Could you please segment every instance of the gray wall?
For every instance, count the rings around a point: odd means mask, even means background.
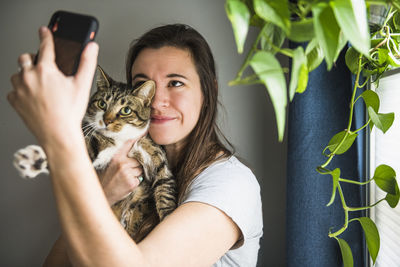
[[[6,96],[11,87],[9,80],[11,74],[17,70],[17,56],[24,52],[35,52],[38,46],[37,30],[40,25],[46,25],[52,13],[60,9],[91,14],[97,17],[101,23],[97,41],[100,45],[99,63],[116,79],[123,79],[125,56],[129,43],[150,28],[163,24],[180,22],[192,25],[208,40],[216,59],[221,94],[220,99],[224,107],[220,117],[221,128],[236,147],[238,155],[245,159],[256,175],[262,188],[264,223],[264,235],[260,253],[259,266],[285,266],[285,218],[286,192],[285,188],[286,142],[278,144],[274,115],[269,97],[262,86],[244,86],[230,87],[226,84],[234,77],[244,57],[237,55],[230,24],[225,14],[224,1],[206,0],[118,0],[110,1],[76,0],[72,1],[50,0],[15,0],[6,2],[3,0],[0,5],[1,44],[0,79],[1,96],[0,101],[0,173],[0,204],[1,210],[0,231],[0,266],[40,266],[52,243],[58,235],[59,231],[58,221],[49,179],[43,176],[29,181],[19,178],[11,163],[13,153],[19,148],[36,142],[6,100]]]

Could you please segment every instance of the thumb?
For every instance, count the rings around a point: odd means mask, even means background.
[[[76,74],[75,75],[75,80],[78,85],[79,88],[90,88],[92,84],[93,79],[96,68],[97,63],[97,59],[99,48],[98,44],[94,42],[89,42],[86,46],[82,53],[78,69]]]
[[[135,142],[138,140],[136,139],[132,139],[127,141],[126,141],[120,150],[118,154],[125,156],[127,156]]]

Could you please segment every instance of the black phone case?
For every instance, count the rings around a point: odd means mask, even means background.
[[[84,48],[88,42],[93,41],[96,34],[98,30],[98,21],[95,17],[81,14],[64,11],[56,11],[52,16],[48,25],[49,29],[53,32],[53,35],[64,39],[76,41],[83,44],[82,45]],[[56,31],[54,31],[54,26],[58,27]],[[94,34],[93,38],[91,38],[92,31]]]
[[[76,72],[79,65],[80,56],[87,43],[94,40],[98,30],[99,26],[98,20],[92,16],[75,13],[64,11],[56,11],[52,16],[48,25],[48,27],[51,31],[53,35],[56,48],[56,61],[59,68],[67,75],[74,75]],[[63,45],[63,52],[57,59],[58,45]],[[74,58],[72,59],[65,54],[69,53],[68,49],[75,51],[70,51]],[[66,70],[64,66],[69,64],[73,64],[73,67],[69,66]],[[60,63],[60,60],[67,61],[73,60],[73,62],[64,62]],[[73,49],[69,47],[73,43]],[[65,59],[60,59],[61,55]],[[35,61],[36,64],[37,57]]]

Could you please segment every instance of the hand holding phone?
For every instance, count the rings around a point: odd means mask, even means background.
[[[99,24],[97,19],[92,16],[85,15],[64,11],[56,11],[51,18],[48,27],[53,34],[55,50],[56,62],[59,69],[67,76],[74,75],[78,69],[81,54],[87,43],[94,40],[97,33]]]

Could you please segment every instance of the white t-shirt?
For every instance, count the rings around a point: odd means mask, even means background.
[[[241,230],[243,237],[243,242],[240,243],[238,248],[233,248],[223,255],[213,266],[216,267],[224,266],[222,267],[232,266],[249,267],[256,266],[260,239],[263,233],[262,209],[260,191],[260,187],[256,178],[249,168],[240,162],[235,156],[214,163],[197,176],[193,181],[189,187],[186,197],[182,203],[193,202],[201,202],[215,207],[222,211],[231,218]]]

